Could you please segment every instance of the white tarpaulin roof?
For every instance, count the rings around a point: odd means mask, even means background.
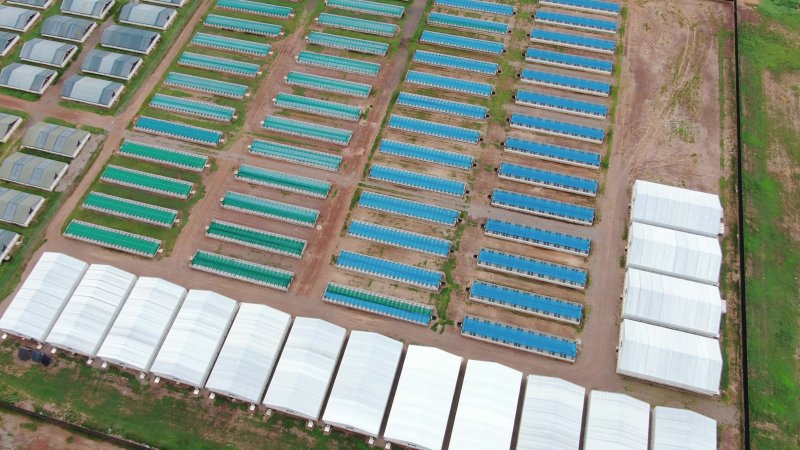
[[[618,373],[709,395],[718,395],[722,364],[722,360],[719,342],[714,339],[626,319],[621,324],[617,369]]]
[[[153,361],[183,301],[187,291],[182,287],[158,278],[141,277],[137,281],[108,333],[97,355],[105,361],[145,372],[149,371]]]
[[[632,221],[655,225],[682,231],[714,237],[719,234],[723,210],[719,199],[717,195],[640,180],[636,180],[633,187],[633,195],[631,209],[631,217]]]
[[[151,368],[153,374],[202,389],[239,304],[234,300],[211,291],[189,290],[184,302],[175,319]]]
[[[257,404],[261,402],[268,379],[271,374],[292,319],[290,315],[264,305],[242,303],[233,322],[205,387],[214,392]]]
[[[6,311],[0,320],[0,330],[11,334],[41,342],[45,339],[63,308],[84,274],[88,268],[88,264],[82,261],[60,253],[45,252],[25,280]]]
[[[383,438],[402,446],[428,450],[438,450],[442,448],[456,388],[458,382],[462,358],[433,347],[410,345],[407,350]]]
[[[631,268],[627,270],[622,312],[623,317],[692,333],[718,338],[722,309],[719,287]]]
[[[718,284],[722,255],[718,239],[634,222],[630,228],[627,262],[627,266],[714,285]]]
[[[450,441],[450,449],[493,450],[510,448],[514,427],[522,377],[521,372],[493,362],[470,360],[467,364]]]
[[[372,437],[378,437],[385,413],[390,392],[393,385],[403,347],[402,342],[394,340],[377,333],[352,330],[334,382],[322,420],[327,424],[353,431]]]
[[[654,408],[651,450],[715,450],[717,446],[717,421],[702,415],[688,410],[658,406]]]
[[[294,321],[272,378],[270,382],[263,402],[267,407],[312,420],[318,419],[337,362],[343,345],[346,333],[345,329],[320,319],[297,317]]]
[[[585,388],[558,378],[533,375],[528,375],[516,449],[521,450],[578,449],[580,445],[580,439],[585,399]]]
[[[84,275],[53,327],[45,341],[52,346],[90,357],[94,357],[99,349],[109,329],[117,316],[136,280],[136,276],[117,268],[108,265],[92,264]]]
[[[591,391],[589,399],[584,440],[584,450],[647,450],[648,442],[650,415],[650,404],[624,394],[599,391]]]

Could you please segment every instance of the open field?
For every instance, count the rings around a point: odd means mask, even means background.
[[[501,37],[512,48],[505,58],[477,55],[502,64],[499,77],[417,65],[408,60],[415,49],[442,50],[417,42],[425,14],[432,9],[462,14],[419,0],[406,4],[406,14],[385,58],[360,55],[354,58],[383,64],[377,79],[296,64],[294,57],[303,49],[350,57],[354,54],[307,45],[303,39],[309,29],[324,30],[311,22],[324,8],[321,0],[304,2],[285,36],[269,41],[275,52],[264,66],[266,73],[252,83],[252,95],[244,102],[226,102],[242,108],[223,149],[207,149],[126,129],[139,111],[218,129],[222,127],[146,108],[151,94],[155,91],[217,101],[213,97],[163,88],[161,81],[183,48],[197,50],[186,45],[207,11],[235,16],[202,3],[149,78],[114,119],[58,107],[55,116],[108,129],[108,136],[91,168],[46,227],[42,251],[60,251],[93,263],[107,263],[142,276],[157,276],[191,288],[215,290],[237,300],[266,304],[296,316],[316,316],[347,328],[379,332],[408,344],[433,345],[466,358],[493,360],[528,373],[557,376],[589,388],[625,392],[655,405],[686,407],[718,420],[723,448],[740,447],[740,391],[736,278],[734,168],[733,56],[731,4],[704,0],[686,0],[679,5],[659,0],[631,0],[627,5],[613,77],[580,73],[583,77],[613,82],[612,96],[597,100],[616,111],[602,121],[539,111],[534,115],[609,129],[608,141],[601,145],[537,136],[542,142],[578,147],[602,154],[604,163],[600,171],[559,165],[503,153],[500,144],[507,135],[532,138],[532,134],[506,128],[505,117],[513,112],[533,112],[531,108],[512,104],[515,88],[532,88],[517,81],[517,71],[526,66],[521,51],[528,47],[534,2],[521,1],[512,33]],[[626,228],[631,184],[637,177],[721,194],[725,203],[727,267],[723,284],[728,307],[723,340],[729,368],[723,398],[706,398],[621,377],[615,373]],[[209,448],[225,444],[257,448],[351,448],[364,439],[324,438],[318,430],[307,435],[296,421],[246,414],[241,405],[192,397],[189,392],[169,386],[149,386],[116,371],[103,371],[63,357],[48,371],[20,366],[4,347],[0,362],[0,391],[58,415],[73,414],[76,421],[166,448]],[[184,173],[112,155],[124,137],[212,156],[215,170],[186,176],[206,190],[189,202],[122,195],[183,210],[182,226],[171,231],[100,216],[77,209],[88,190],[118,191],[95,181],[108,162],[172,176]],[[468,313],[581,341],[578,359],[574,365],[463,338],[454,324]],[[580,328],[468,301],[465,289],[475,278],[582,303],[587,314]],[[434,332],[418,326],[321,302],[322,293],[330,280],[436,306],[440,324]],[[578,291],[477,269],[473,256],[482,246],[586,269],[590,278],[586,291]],[[342,248],[445,272],[449,285],[438,294],[333,268],[332,260]],[[95,221],[166,240],[168,253],[151,261],[63,238],[61,233],[71,217],[91,217]],[[198,248],[296,272],[292,289],[285,293],[188,269],[189,260]],[[485,237],[480,226],[489,217],[523,223],[592,239],[592,255],[586,258]],[[597,217],[592,227],[563,223],[490,207],[487,195],[498,187],[596,208]],[[444,259],[344,236],[343,229],[351,219],[366,220],[453,240],[457,251]],[[205,228],[213,218],[309,240],[302,261],[205,238]],[[453,229],[353,207],[355,193],[367,189],[460,210],[464,221]],[[222,209],[218,202],[227,191],[235,191],[321,210],[317,228],[305,228]],[[601,186],[597,199],[500,180],[494,170],[503,160],[598,180]],[[466,182],[470,193],[465,199],[413,190],[365,178],[370,163],[385,164]],[[331,194],[323,200],[237,181],[232,174],[243,163],[332,182]],[[343,156],[341,169],[332,173],[248,154],[246,147],[255,137],[284,142]],[[387,111],[482,130],[485,141],[479,145],[459,144],[385,129]],[[381,136],[475,156],[477,165],[470,173],[378,153],[374,150]],[[277,109],[271,99],[283,91],[365,107],[367,114],[358,124]],[[347,147],[265,132],[259,123],[269,113],[355,131]],[[479,123],[393,105],[400,90],[487,106],[491,117]],[[494,84],[498,94],[488,100],[430,90],[402,82],[407,68]],[[282,78],[292,70],[373,84],[369,98],[344,98],[286,85]],[[15,100],[8,105],[39,117],[46,107]],[[454,51],[448,53],[476,58],[474,53]],[[220,74],[186,72],[221,79]]]
[[[800,246],[798,171],[800,164],[800,122],[796,119],[800,101],[797,89],[800,70],[800,53],[796,43],[800,35],[800,20],[796,1],[764,0],[751,6],[743,5],[740,9],[740,26],[743,166],[744,172],[745,239],[747,318],[751,435],[752,449],[797,448],[800,444],[800,382],[798,376],[798,306],[800,259],[797,250]]]

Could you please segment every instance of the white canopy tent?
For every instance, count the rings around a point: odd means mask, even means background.
[[[720,200],[717,195],[640,180],[636,180],[633,186],[631,209],[631,221],[643,223],[711,237],[716,237],[720,232],[720,227],[723,215],[723,211]]]
[[[689,410],[656,406],[653,413],[651,440],[651,450],[673,450],[677,449],[694,450],[715,450],[717,446],[717,421]]]
[[[206,384],[206,388],[213,392],[256,404],[261,402],[266,386],[291,323],[290,315],[264,305],[242,303],[233,322]]]
[[[199,388],[203,387],[238,307],[238,303],[234,300],[210,291],[190,290],[187,295],[151,367],[151,371],[154,375]]]
[[[588,403],[588,409],[584,439],[584,450],[647,450],[648,442],[650,415],[650,404],[624,394],[599,391],[591,391]]]
[[[630,228],[628,244],[627,265],[631,267],[709,284],[718,285],[722,256],[719,242],[714,238],[634,222]]]
[[[320,319],[297,317],[294,321],[272,378],[269,384],[263,403],[266,407],[311,420],[318,420],[343,344],[346,333],[345,329]]]
[[[719,334],[721,315],[723,311],[723,301],[718,287],[674,277],[630,268],[626,273],[622,312],[622,317],[678,330],[716,338]]]
[[[82,261],[60,253],[45,252],[25,280],[6,311],[0,320],[0,329],[4,332],[43,343],[57,318],[88,268],[88,264]]]
[[[141,277],[137,281],[109,331],[97,355],[101,360],[124,367],[145,372],[149,370],[186,295],[186,289],[162,279],[149,277]]]
[[[391,339],[377,333],[358,331],[351,331],[322,419],[326,424],[373,437],[378,437],[385,413],[390,393],[394,382],[403,348],[402,342]]]
[[[519,428],[516,449],[521,450],[578,449],[580,445],[580,439],[585,399],[585,388],[558,378],[533,375],[528,375]]]
[[[438,450],[442,448],[463,358],[433,347],[410,345],[407,349],[400,376],[383,436],[385,440],[406,447],[428,450]]]
[[[450,440],[450,449],[493,450],[510,448],[515,422],[522,377],[521,372],[493,362],[470,360],[467,364]]]
[[[718,395],[722,366],[722,360],[719,342],[714,339],[635,321],[626,318],[621,324],[617,369],[617,373],[708,395]]]
[[[93,358],[97,353],[107,334],[136,281],[136,276],[115,267],[99,264],[92,264],[85,274],[67,303],[45,341],[54,347]]]

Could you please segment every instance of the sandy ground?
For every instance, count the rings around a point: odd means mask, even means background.
[[[28,417],[4,411],[0,417],[0,448],[10,450],[115,450],[121,447],[100,441],[92,440],[81,435],[75,434],[57,426],[34,420]]]
[[[466,292],[455,293],[448,314],[458,321],[466,312],[581,340],[578,362],[571,364],[461,338],[453,326],[440,335],[414,325],[361,313],[319,301],[328,280],[346,282],[409,299],[428,301],[426,292],[378,280],[371,280],[334,269],[330,263],[340,247],[418,264],[422,258],[407,251],[340,237],[349,204],[395,87],[401,83],[407,51],[404,44],[389,58],[379,59],[383,66],[378,79],[347,75],[348,79],[372,83],[377,89],[376,96],[352,103],[371,106],[366,118],[356,125],[292,113],[293,117],[355,130],[353,142],[346,148],[298,140],[310,148],[342,154],[346,160],[338,174],[252,157],[245,150],[252,136],[265,136],[258,123],[275,110],[270,99],[278,92],[289,90],[281,79],[292,69],[331,75],[333,73],[297,65],[293,58],[304,46],[302,29],[274,44],[276,55],[267,67],[268,75],[250,102],[244,136],[216,155],[220,170],[205,176],[206,197],[196,204],[170,257],[149,261],[62,238],[59,227],[81,196],[76,194],[66,201],[47,230],[47,242],[39,251],[59,251],[96,263],[110,263],[137,274],[162,277],[191,288],[217,290],[237,300],[267,304],[297,316],[316,316],[351,329],[378,331],[408,343],[437,346],[466,358],[494,360],[528,373],[558,376],[590,388],[627,392],[653,404],[686,406],[721,421],[726,442],[735,442],[737,410],[719,401],[626,379],[615,374],[615,349],[619,328],[619,298],[622,288],[623,231],[626,225],[630,184],[637,177],[716,192],[720,175],[720,142],[725,139],[719,119],[719,78],[716,29],[731,22],[730,5],[700,0],[683,1],[679,6],[655,0],[629,2],[629,15],[622,68],[620,101],[618,106],[610,168],[604,177],[605,191],[597,200],[498,180],[492,169],[504,160],[595,178],[598,173],[501,154],[498,144],[507,134],[501,124],[484,125],[485,144],[480,147],[414,137],[418,144],[479,155],[479,165],[471,175],[447,171],[438,174],[468,181],[473,194],[469,202],[441,195],[413,191],[367,180],[365,185],[401,193],[406,197],[467,211],[472,222],[462,240],[455,280],[463,287],[478,278],[584,303],[588,312],[585,326],[581,329],[466,302]],[[495,186],[596,207],[598,219],[593,227],[562,223],[491,208],[491,216],[592,238],[592,255],[587,259],[483,237],[478,226],[490,213],[487,195]],[[484,246],[584,268],[591,273],[591,284],[583,292],[477,270],[472,256]],[[189,270],[187,261],[200,248],[296,271],[296,281],[288,294]],[[299,261],[206,239],[202,231],[213,217],[308,239],[306,255]],[[229,189],[321,209],[321,220],[317,231],[221,210],[217,202]],[[242,162],[332,181],[334,193],[325,201],[248,185],[233,179],[232,172]],[[78,194],[86,190],[122,137],[137,135],[124,129],[153,86],[143,86],[126,110],[115,119],[100,118],[110,131],[100,156],[76,190]],[[7,107],[23,107],[33,114],[62,116],[66,120],[96,124],[94,115],[55,107],[45,113],[38,105],[9,101]],[[453,230],[393,217],[384,224],[450,238]],[[183,44],[205,8],[200,8],[152,77],[157,80]],[[407,5],[409,15],[402,32],[404,42],[410,38],[425,4],[419,0]],[[600,126],[613,124],[537,111],[535,115]],[[543,141],[603,152],[602,147],[543,137]],[[351,217],[384,220],[388,217],[356,209]],[[439,169],[403,160],[405,167],[434,173]],[[383,137],[409,139],[400,133],[389,131]],[[442,263],[435,258],[427,258],[433,270]],[[533,110],[508,104],[506,111]],[[399,161],[378,155],[375,161]],[[424,68],[428,71],[447,74],[445,70]],[[436,121],[449,122],[444,116],[436,115]],[[511,131],[510,135],[525,136],[525,132]],[[492,83],[491,77],[475,77]]]

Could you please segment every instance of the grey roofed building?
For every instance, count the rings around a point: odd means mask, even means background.
[[[42,122],[39,122],[30,127],[23,137],[22,147],[29,148],[61,156],[72,158],[76,157],[91,137],[91,134],[85,131],[69,127]]]
[[[134,76],[143,63],[143,61],[140,57],[95,49],[85,55],[81,68],[81,72],[101,75],[118,79],[129,80]]]
[[[124,88],[122,84],[117,82],[79,75],[74,75],[65,81],[62,88],[61,97],[66,100],[70,100],[106,108],[112,107],[119,98]]]
[[[5,56],[11,51],[14,46],[19,40],[19,35],[9,32],[4,31],[0,31],[0,57]]]
[[[69,61],[78,51],[78,47],[74,44],[65,43],[56,41],[38,38],[34,38],[24,43],[20,53],[20,60],[62,68],[66,66]]]
[[[0,264],[9,258],[9,255],[14,248],[20,241],[20,234],[4,229],[0,229]]]
[[[158,4],[177,7],[179,8],[185,5],[186,4],[186,0],[142,0],[149,3],[151,3]]]
[[[114,4],[114,0],[63,0],[61,11],[68,14],[78,15],[98,19],[104,19]]]
[[[23,120],[21,117],[14,115],[0,112],[0,143],[5,143],[6,141],[21,124],[22,124]]]
[[[43,197],[36,195],[11,189],[0,187],[0,221],[15,224],[23,227],[27,227],[41,208],[45,201]]]
[[[100,41],[101,45],[105,47],[145,54],[149,54],[152,50],[160,38],[160,34],[153,31],[138,29],[130,27],[116,25],[112,25],[104,31]]]
[[[62,162],[17,152],[8,156],[0,165],[0,179],[11,182],[27,186],[43,189],[48,191],[52,191],[68,169],[68,164]]]
[[[57,74],[55,70],[19,63],[12,63],[0,70],[0,86],[23,91],[35,93],[41,95],[53,82]]]
[[[57,15],[46,18],[43,22],[41,32],[42,36],[51,37],[64,40],[82,43],[86,41],[92,32],[97,28],[97,24],[91,20],[80,18],[61,15]]]
[[[6,3],[11,4],[23,6],[31,7],[39,9],[45,9],[49,8],[52,4],[54,0],[6,0]]]
[[[26,32],[34,25],[41,15],[39,12],[28,9],[11,6],[0,5],[0,28],[7,29],[14,31]]]
[[[169,27],[177,15],[177,10],[161,6],[139,3],[127,3],[121,8],[119,16],[119,22],[164,30]]]

